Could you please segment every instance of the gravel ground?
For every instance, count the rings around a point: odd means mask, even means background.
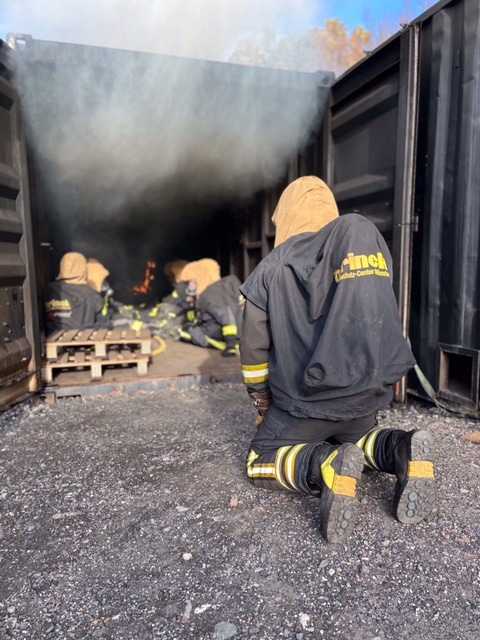
[[[0,638],[59,639],[75,638],[237,640],[317,639],[368,640],[476,640],[480,639],[479,486],[479,445],[462,440],[462,436],[478,430],[479,424],[413,401],[406,409],[392,408],[380,415],[380,424],[402,428],[424,427],[437,435],[439,491],[437,508],[428,522],[413,526],[399,524],[390,514],[394,477],[365,471],[360,487],[360,516],[354,533],[341,545],[328,544],[319,536],[316,499],[254,488],[244,476],[244,463],[256,414],[241,384],[187,390],[62,399],[55,406],[23,404],[0,414]]]

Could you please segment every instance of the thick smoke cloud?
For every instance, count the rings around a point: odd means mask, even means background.
[[[317,86],[325,83],[324,74],[301,74],[225,64],[237,41],[255,29],[306,31],[315,4],[314,0],[209,0],[171,1],[122,0],[96,1],[6,0],[18,33],[32,34],[24,49],[12,51],[30,149],[34,150],[37,171],[35,192],[42,192],[42,208],[46,212],[56,253],[74,249],[101,259],[115,273],[117,282],[128,283],[132,277],[138,279],[146,259],[199,258],[191,241],[186,252],[182,238],[195,238],[205,247],[200,224],[222,211],[232,212],[239,203],[282,179],[290,157],[308,140],[318,120],[319,110],[327,92]],[[209,254],[214,255],[213,237]]]
[[[267,29],[281,33],[290,32],[305,32],[312,23],[314,17],[325,3],[316,0],[201,0],[101,0],[18,0],[1,0],[6,12],[10,17],[16,31],[26,32],[38,39],[94,45],[221,61],[226,59],[238,40],[247,33],[257,30]]]
[[[125,54],[94,48],[49,48],[37,38],[197,58],[220,60],[228,56],[237,39],[253,28],[304,28],[311,17],[314,1],[298,1],[193,0],[189,2],[133,0],[67,2],[8,0],[15,23],[31,33],[35,41],[25,60],[49,61],[47,66],[24,64],[20,76],[27,126],[40,156],[48,162],[57,184],[82,184],[81,192],[105,196],[100,209],[115,212],[126,202],[155,187],[171,197],[172,181],[184,177],[180,191],[196,193],[201,198],[216,194],[246,193],[275,183],[292,153],[307,140],[318,112],[319,96],[314,78],[297,80],[284,73],[154,55]]]

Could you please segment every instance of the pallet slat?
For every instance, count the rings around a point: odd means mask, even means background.
[[[138,347],[142,355],[151,355],[151,335],[149,329],[144,329],[137,331],[117,327],[111,330],[104,329],[96,330],[91,329],[82,331],[70,330],[69,331],[57,332],[48,337],[45,343],[47,360],[53,360],[57,359],[60,349],[64,349],[70,347],[94,347],[95,355],[100,358],[105,358],[107,354],[107,350],[109,346],[120,345],[132,345]]]
[[[73,330],[56,332],[48,336],[45,344],[47,360],[42,369],[43,380],[47,383],[51,383],[55,371],[71,368],[89,368],[92,380],[101,378],[106,366],[115,367],[136,364],[138,375],[147,375],[152,339],[149,329],[135,331],[129,328],[117,327],[113,329],[89,329],[81,331]]]
[[[46,362],[43,367],[42,372],[43,378],[45,382],[50,383],[53,381],[53,372],[58,369],[77,368],[90,368],[91,379],[100,379],[103,374],[103,367],[128,364],[137,364],[137,375],[147,375],[149,356],[133,353],[127,350],[124,356],[120,353],[109,355],[108,359],[97,359],[87,355],[83,352],[77,352],[73,354],[65,353],[55,362]]]

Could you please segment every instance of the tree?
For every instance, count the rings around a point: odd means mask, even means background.
[[[267,31],[246,38],[230,58],[228,62],[257,66],[262,66],[302,71],[326,70],[341,73],[364,57],[367,49],[371,49],[373,42],[371,32],[361,26],[357,27],[350,33],[345,24],[338,19],[330,19],[325,22],[324,26],[313,28],[301,37],[289,37],[279,38],[275,32]]]

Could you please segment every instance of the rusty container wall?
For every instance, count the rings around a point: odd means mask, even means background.
[[[413,209],[413,192],[416,108],[417,102],[417,71],[418,31],[416,27],[410,26],[392,38],[335,82],[332,87],[329,120],[325,128],[329,133],[329,169],[327,179],[336,197],[341,214],[357,212],[371,220],[384,236],[391,251],[394,265],[393,284],[400,310],[404,335],[408,333],[408,322],[412,234],[414,222]],[[397,400],[404,401],[406,393],[405,381],[401,382],[396,393]]]
[[[30,216],[27,171],[19,103],[12,85],[6,46],[0,40],[0,329],[0,409],[27,397],[40,388],[40,348],[33,252],[32,226]]]
[[[419,231],[414,240],[414,251],[410,335],[414,352],[420,367],[432,386],[440,404],[479,418],[480,322],[480,179],[480,5],[478,0],[464,0],[439,4],[419,18],[420,38],[420,90],[418,132],[418,148],[415,204],[419,219]],[[426,393],[412,378],[412,390],[422,396]]]

